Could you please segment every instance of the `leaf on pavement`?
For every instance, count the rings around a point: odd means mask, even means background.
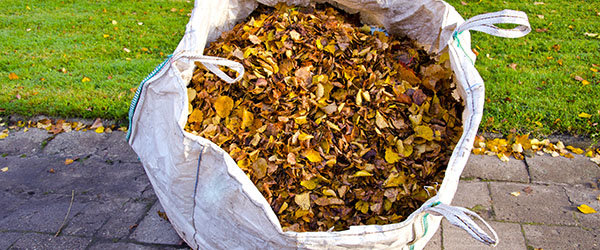
[[[66,158],[68,159],[65,159],[65,165],[69,165],[73,163],[74,161],[74,160],[70,158]]]
[[[8,167],[3,167],[5,168],[1,168],[0,171],[3,172],[7,172],[8,171]]]
[[[596,210],[594,208],[587,206],[589,205],[583,204],[577,207],[579,211],[585,214],[591,214],[596,213]]]

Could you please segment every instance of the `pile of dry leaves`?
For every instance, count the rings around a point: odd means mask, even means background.
[[[442,182],[445,167],[462,131],[460,116],[464,107],[454,94],[451,70],[433,60],[410,40],[376,31],[371,32],[369,27],[357,25],[352,17],[330,7],[300,8],[278,5],[275,9],[261,8],[248,21],[237,25],[205,50],[205,54],[241,62],[247,70],[240,82],[227,84],[199,64],[188,87],[190,113],[185,130],[209,139],[226,150],[256,185],[278,215],[284,229],[298,231],[344,230],[353,225],[398,223],[436,193],[437,184]]]

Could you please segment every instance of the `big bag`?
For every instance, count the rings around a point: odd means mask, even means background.
[[[228,67],[238,72],[240,78],[245,70],[240,63],[203,55],[203,51],[207,43],[215,40],[223,32],[231,29],[233,25],[247,17],[260,3],[272,6],[282,1],[272,0],[198,0],[195,5],[184,36],[173,54],[141,82],[130,107],[128,141],[139,157],[157,196],[175,230],[192,248],[245,249],[299,249],[377,248],[422,249],[437,230],[443,216],[451,223],[464,229],[477,240],[489,245],[497,245],[497,234],[482,220],[494,237],[489,236],[469,216],[480,217],[469,210],[449,205],[456,191],[460,176],[469,156],[482,116],[484,101],[484,83],[474,66],[475,56],[471,51],[469,30],[475,30],[498,36],[515,38],[526,35],[531,29],[525,13],[508,10],[476,16],[465,22],[452,6],[441,0],[300,0],[284,1],[291,5],[307,5],[314,2],[328,2],[350,13],[360,13],[363,23],[384,27],[390,34],[403,34],[416,41],[431,53],[448,56],[457,86],[465,107],[462,115],[463,133],[453,152],[446,169],[445,176],[438,192],[402,222],[393,224],[353,226],[348,230],[333,232],[284,232],[275,213],[258,190],[227,152],[210,141],[183,131],[189,115],[187,89],[197,60],[226,82],[236,81],[220,70],[218,66]],[[518,25],[512,29],[500,29],[493,24],[510,23]]]

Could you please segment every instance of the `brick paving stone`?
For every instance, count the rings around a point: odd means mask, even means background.
[[[471,154],[461,176],[464,178],[477,178],[489,180],[493,180],[517,182],[529,182],[529,178],[526,166],[524,162],[516,159],[511,159],[507,162],[503,162],[495,156],[479,155]]]
[[[167,221],[159,217],[158,211],[164,212],[164,210],[160,204],[160,202],[156,202],[132,234],[130,238],[140,242],[160,244],[176,245],[180,245],[183,241],[176,232],[173,228],[171,224]]]
[[[50,233],[55,233],[61,226],[70,204],[70,197],[56,196],[52,196],[45,199],[32,199],[25,203],[6,217],[0,221],[0,229],[7,230],[23,230]],[[85,203],[73,202],[71,210],[69,214],[68,220],[72,219],[74,215],[80,212],[85,207]]]
[[[575,186],[571,187],[565,187],[566,192],[570,202],[572,203],[572,206],[579,225],[589,229],[600,229],[600,200],[597,199],[600,195],[600,190],[596,189],[587,188],[583,186]],[[576,207],[581,205],[585,204],[595,209],[598,213],[588,214],[584,214],[577,210]]]
[[[472,181],[468,181],[460,180],[457,190],[451,205],[464,207],[476,212],[485,219],[490,219],[493,213],[491,203],[491,199],[489,193],[488,187],[486,182]]]
[[[600,167],[589,160],[589,158],[579,155],[574,155],[574,159],[570,159],[563,157],[552,157],[548,155],[541,156],[537,155],[533,157],[526,157],[526,161],[529,167],[531,177],[533,182],[550,182],[572,184],[587,184],[596,183],[600,177]]]
[[[17,241],[23,234],[24,233],[10,232],[0,232],[0,249],[7,249]]]
[[[151,204],[141,202],[129,201],[127,203],[123,204],[119,211],[112,213],[110,218],[99,230],[96,235],[98,237],[113,239],[121,239],[126,237],[137,227],[137,223],[141,220],[148,210],[148,209]]]
[[[497,233],[500,241],[496,247],[487,246],[471,237],[467,232],[445,221],[442,222],[443,232],[443,241],[444,249],[460,250],[483,249],[513,250],[526,249],[525,240],[521,231],[521,225],[514,223],[488,222]],[[479,226],[485,227],[481,222]],[[486,232],[491,236],[491,234],[487,230]]]
[[[28,233],[19,238],[13,245],[10,249],[85,249],[87,245],[91,242],[91,238],[78,237],[70,236],[62,236],[56,237],[52,234]]]
[[[600,231],[587,231],[577,227],[557,226],[535,225],[523,225],[524,233],[527,240],[527,245],[533,248],[554,249],[600,249]]]
[[[436,232],[429,241],[424,248],[424,250],[441,250],[442,248],[442,234],[441,225]]]
[[[573,213],[572,205],[570,204],[563,188],[559,186],[552,186],[528,184],[493,182],[490,185],[492,200],[496,219],[506,221],[517,222],[565,225],[576,225]],[[517,196],[511,195],[511,192],[518,192],[521,194]],[[531,188],[531,193],[525,192],[527,187]]]
[[[52,136],[46,130],[38,129],[30,129],[25,133],[24,130],[16,131],[10,131],[9,136],[3,139],[3,143],[0,143],[0,154],[16,155],[20,155],[24,154],[29,155],[36,154],[40,152],[42,148],[42,142],[46,139]]]

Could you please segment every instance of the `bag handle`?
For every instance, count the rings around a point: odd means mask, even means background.
[[[499,239],[494,229],[482,218],[476,213],[462,207],[457,207],[437,202],[432,204],[432,206],[425,208],[423,212],[435,213],[443,216],[453,225],[463,229],[464,230],[477,240],[487,245],[495,246],[499,243]],[[493,235],[493,239],[473,221],[469,216],[469,215],[474,217],[481,221]]]
[[[486,33],[494,36],[510,38],[518,38],[527,35],[531,30],[527,15],[523,11],[507,10],[503,10],[501,11],[482,14],[472,17],[457,27],[453,36],[456,37],[456,35],[468,30],[474,30]],[[503,24],[517,24],[518,26],[511,29],[501,29],[494,24]]]
[[[201,55],[203,56],[198,56],[193,58],[202,63],[206,68],[208,70],[213,73],[221,79],[228,83],[232,83],[238,81],[243,77],[244,73],[244,69],[243,65],[237,62],[229,60],[224,58],[209,56]],[[238,76],[234,79],[221,70],[218,66],[224,66],[229,68],[237,72]]]

